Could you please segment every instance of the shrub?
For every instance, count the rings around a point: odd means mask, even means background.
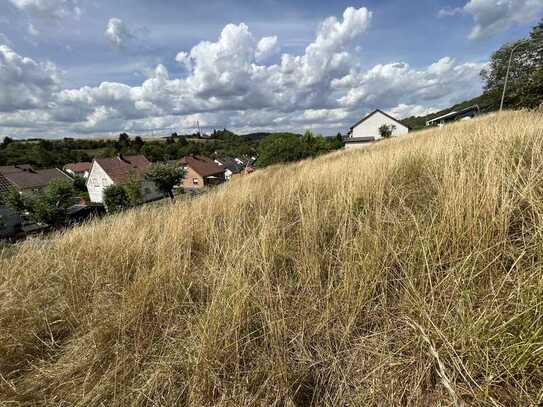
[[[119,185],[112,185],[103,190],[104,198],[104,205],[109,213],[114,213],[119,212],[126,209],[130,206],[129,201],[128,195],[125,188]]]

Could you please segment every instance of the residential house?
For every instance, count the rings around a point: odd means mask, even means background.
[[[29,192],[46,188],[51,181],[56,180],[62,180],[71,181],[70,177],[58,169],[34,170],[31,165],[25,164],[24,165],[6,166],[0,166],[0,195],[7,195],[11,190],[15,190],[20,193],[25,192]],[[32,221],[25,220],[24,216],[8,206],[4,205],[0,205],[0,239],[8,239],[15,238],[43,231],[45,227]]]
[[[107,158],[95,159],[92,163],[91,169],[87,181],[87,187],[91,202],[100,204],[104,204],[103,194],[105,189],[112,185],[123,185],[132,180],[140,182],[140,190],[144,202],[147,202],[159,199],[163,197],[152,182],[144,180],[144,172],[152,164],[142,155],[124,156],[120,155],[113,158]]]
[[[66,164],[63,168],[64,171],[70,175],[74,177],[79,176],[84,178],[87,179],[89,175],[92,164],[91,162],[79,162],[77,163],[72,163]]]
[[[186,169],[186,174],[182,182],[182,186],[187,189],[198,189],[219,184],[225,182],[225,168],[219,165],[210,158],[198,155],[193,155],[182,158],[178,163]]]
[[[40,170],[35,170],[32,166],[25,164],[26,165],[4,166],[0,166],[0,190],[8,190],[12,188],[20,192],[27,192],[46,188],[49,183],[54,180],[62,180],[71,181],[70,177],[60,170],[56,168]]]
[[[244,165],[234,158],[228,157],[219,157],[214,160],[214,162],[225,170],[225,180],[231,180],[232,176],[240,173],[245,169]]]
[[[390,127],[392,131],[391,137],[395,137],[407,134],[410,130],[410,128],[392,116],[378,109],[369,114],[352,126],[345,140],[345,146],[347,149],[351,149],[364,147],[374,142],[382,139],[380,128],[385,125]]]
[[[429,127],[436,126],[441,127],[448,123],[455,121],[462,120],[467,120],[471,119],[476,116],[480,113],[480,109],[478,105],[474,105],[458,111],[453,111],[441,116],[437,117],[426,122],[426,126]]]

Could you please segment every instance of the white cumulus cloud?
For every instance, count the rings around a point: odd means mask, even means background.
[[[258,42],[255,56],[258,63],[264,61],[275,54],[278,53],[280,48],[278,42],[278,36],[271,36],[269,37],[264,37]]]
[[[214,41],[203,41],[178,53],[175,60],[185,68],[182,77],[174,75],[163,65],[159,65],[137,86],[111,82],[74,89],[62,89],[58,69],[51,64],[38,62],[20,56],[7,47],[0,48],[0,122],[4,120],[6,124],[0,134],[23,127],[26,135],[34,133],[61,135],[117,133],[121,131],[145,132],[178,127],[177,131],[189,130],[197,122],[210,128],[229,128],[239,132],[268,129],[300,131],[305,127],[330,129],[330,133],[347,128],[371,109],[380,108],[399,116],[419,115],[478,94],[480,90],[479,72],[484,65],[477,62],[460,63],[447,56],[427,66],[413,68],[408,63],[400,61],[377,65],[368,69],[360,69],[356,47],[371,23],[372,13],[365,8],[347,8],[341,18],[329,17],[319,25],[314,38],[301,54],[282,53],[277,63],[269,62],[270,57],[279,50],[277,37],[256,38],[246,24],[227,24]],[[114,19],[105,31],[113,45],[120,48],[130,36],[121,20]],[[33,120],[24,123],[23,108]]]
[[[6,45],[0,45],[0,112],[12,112],[18,110],[23,110],[39,108],[44,108],[51,99],[54,93],[60,89],[60,71],[51,63],[43,63],[37,62],[30,58],[22,57]]]
[[[36,17],[54,20],[60,20],[67,17],[72,17],[77,18],[81,15],[81,10],[78,4],[78,0],[8,0],[19,9],[23,10]]]
[[[438,16],[443,17],[453,16],[461,14],[471,15],[475,23],[469,35],[469,39],[482,39],[487,38],[507,30],[516,24],[523,24],[534,20],[540,15],[543,10],[543,0],[471,0],[462,8],[445,8],[439,11]]]
[[[135,37],[134,35],[127,25],[121,19],[117,18],[110,18],[106,27],[105,34],[111,45],[116,48],[121,48],[125,47],[128,41]]]

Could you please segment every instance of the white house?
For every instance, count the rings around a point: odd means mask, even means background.
[[[144,180],[144,171],[152,164],[142,155],[124,156],[120,155],[114,158],[95,159],[92,163],[91,169],[87,181],[87,187],[91,202],[104,204],[103,193],[106,188],[112,185],[122,185],[127,183],[133,179],[141,183],[140,187],[142,198],[146,202],[162,198],[163,195],[157,189],[153,183]]]
[[[391,137],[395,137],[407,134],[411,129],[398,120],[384,112],[378,109],[366,116],[350,128],[350,130],[345,140],[345,146],[347,149],[360,148],[379,140],[382,139],[380,128],[384,125],[388,126],[392,131]]]

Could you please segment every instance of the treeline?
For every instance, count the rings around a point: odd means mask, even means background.
[[[444,110],[423,117],[410,117],[402,121],[407,125],[415,129],[424,127],[427,121],[453,111],[457,111],[475,104],[479,105],[483,113],[495,111],[499,109],[508,66],[511,61],[507,90],[504,101],[504,109],[536,108],[543,103],[543,20],[534,27],[528,37],[509,43],[505,44],[493,53],[488,67],[481,72],[481,76],[484,82],[483,94],[476,98],[463,102]]]
[[[308,132],[303,136],[292,133],[257,133],[246,135],[238,135],[225,129],[203,137],[198,134],[192,135],[179,135],[175,133],[162,139],[145,140],[140,136],[132,137],[126,133],[121,133],[117,139],[102,140],[65,138],[61,140],[50,140],[36,139],[25,141],[14,141],[7,136],[0,145],[0,165],[30,164],[37,168],[63,167],[65,164],[73,162],[90,161],[94,158],[112,157],[118,154],[128,155],[135,154],[144,154],[150,161],[158,162],[179,159],[187,155],[196,154],[208,156],[225,156],[236,157],[260,155],[262,159],[258,161],[261,167],[279,162],[288,162],[318,155],[344,146],[340,136],[330,139]]]
[[[215,153],[224,155],[239,156],[255,154],[259,141],[236,135],[230,132],[216,132],[213,138],[206,139],[198,138],[189,139],[185,136],[180,136],[175,133],[165,139],[155,140],[144,140],[141,136],[132,137],[125,133],[120,134],[117,140],[83,140],[75,139],[16,141],[6,137],[0,145],[0,165],[32,164],[36,168],[45,168],[60,167],[72,162],[90,161],[94,158],[112,157],[120,153],[125,155],[134,154],[143,154],[152,161],[163,161],[177,159],[190,154],[211,155]]]
[[[315,135],[311,131],[307,130],[302,137],[289,133],[276,134],[268,136],[261,141],[258,150],[258,159],[257,163],[259,167],[264,167],[273,164],[291,162],[317,156],[343,147],[344,143],[340,133],[334,138],[326,138],[319,135]]]

